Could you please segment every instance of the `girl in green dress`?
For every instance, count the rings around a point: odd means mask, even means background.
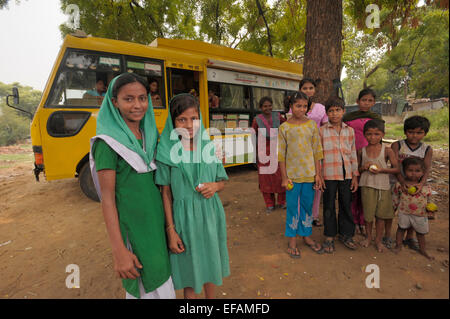
[[[169,244],[172,275],[175,289],[184,289],[184,298],[194,298],[204,289],[206,298],[215,298],[215,285],[222,285],[222,279],[230,274],[227,241],[225,215],[223,207],[217,192],[224,188],[224,180],[228,179],[222,163],[215,155],[215,149],[208,133],[202,125],[198,100],[190,94],[179,94],[170,101],[170,111],[158,145],[156,158],[158,167],[156,174],[156,184],[162,185],[162,194],[166,219],[166,230]]]
[[[170,265],[164,227],[164,212],[160,193],[154,182],[154,172],[156,168],[154,156],[158,134],[146,80],[134,74],[122,74],[111,81],[98,115],[97,124],[97,135],[91,139],[90,161],[92,174],[102,205],[102,209],[112,249],[115,273],[122,279],[127,298],[175,298],[171,274]]]

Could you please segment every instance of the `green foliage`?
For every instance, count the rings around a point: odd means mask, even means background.
[[[148,44],[157,37],[165,38],[181,36],[185,38],[196,38],[194,13],[196,12],[196,2],[191,0],[182,1],[176,0],[143,1],[133,0],[117,0],[115,1],[103,0],[92,1],[88,0],[61,0],[61,6],[63,11],[71,4],[77,5],[80,11],[80,28],[87,33],[96,36],[140,43]],[[60,29],[63,36],[74,31],[65,24],[62,24]]]
[[[405,118],[409,117],[413,115],[420,115],[426,117],[430,121],[431,125],[430,129],[428,133],[423,140],[425,142],[435,146],[449,145],[449,110],[448,105],[438,110],[431,110],[423,111],[409,112]],[[403,122],[398,122],[394,123],[390,123],[386,124],[386,133],[385,138],[390,139],[400,139],[405,138],[403,127]]]
[[[0,109],[1,113],[0,118],[0,146],[15,144],[19,141],[24,139],[30,136],[30,120],[22,116],[18,115],[16,111],[8,107],[2,106]]]
[[[437,5],[417,7],[414,1],[407,1],[402,4],[390,1],[352,1],[344,8],[352,20],[344,25],[344,47],[343,64],[346,68],[349,79],[343,82],[348,94],[352,101],[356,91],[355,87],[362,88],[366,86],[373,88],[381,99],[404,97],[414,92],[416,97],[437,97],[448,96],[449,83],[448,78],[449,59],[448,32],[448,10],[443,10]],[[373,2],[380,5],[380,28],[371,30],[366,27],[363,19],[366,5]],[[360,27],[361,31],[355,33],[354,23]]]
[[[42,94],[40,91],[34,90],[28,86],[22,86],[18,83],[6,84],[0,82],[0,146],[14,144],[30,136],[30,118],[28,114],[12,109],[6,105],[6,96],[12,94],[12,87],[18,87],[19,91],[20,101],[18,107],[28,111],[34,113],[39,103]]]

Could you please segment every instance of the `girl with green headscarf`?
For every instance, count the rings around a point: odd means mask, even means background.
[[[164,227],[164,212],[160,193],[154,182],[154,172],[156,168],[154,157],[158,135],[151,100],[148,95],[148,86],[143,78],[131,73],[127,73],[114,78],[110,84],[99,112],[97,122],[97,135],[91,139],[90,163],[93,180],[102,203],[102,209],[112,249],[115,273],[122,279],[127,299],[140,298],[146,299],[155,298],[175,298]]]
[[[158,167],[155,180],[156,184],[162,185],[162,194],[166,218],[166,230],[169,243],[172,274],[175,289],[184,289],[184,298],[195,298],[204,288],[206,298],[214,298],[215,285],[222,285],[222,279],[230,274],[226,229],[225,213],[217,192],[223,189],[224,185],[223,181],[228,179],[221,161],[216,157],[214,145],[202,124],[201,115],[197,99],[189,94],[179,94],[170,101],[170,111],[158,145],[156,158]]]

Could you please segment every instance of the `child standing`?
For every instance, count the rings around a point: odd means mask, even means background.
[[[400,164],[405,158],[414,157],[423,159],[425,168],[423,176],[414,186],[417,188],[417,192],[420,192],[427,180],[431,169],[433,149],[429,146],[421,141],[428,133],[430,126],[430,122],[427,118],[420,116],[413,116],[406,119],[404,123],[404,132],[407,138],[392,143],[391,147]],[[413,229],[409,228],[407,231],[406,237],[404,244],[408,245],[411,249],[419,250],[419,245],[416,239],[413,238],[414,234]],[[400,173],[396,175],[398,181],[402,187],[403,192],[407,192],[404,171],[402,168]],[[430,212],[428,218],[430,219],[434,219],[434,213]]]
[[[154,172],[156,168],[154,157],[158,134],[146,80],[132,73],[126,73],[112,79],[98,115],[96,136],[91,139],[90,163],[93,180],[100,198],[105,222],[112,248],[115,272],[122,280],[127,299],[139,298],[144,299],[175,298],[164,227],[164,212],[160,193],[154,182]]]
[[[379,120],[370,120],[364,126],[363,133],[369,144],[358,151],[358,155],[359,171],[361,175],[359,186],[361,190],[361,197],[367,234],[366,238],[362,243],[362,247],[368,247],[370,243],[373,239],[372,234],[373,221],[376,217],[376,233],[375,242],[378,253],[383,251],[382,237],[384,231],[386,238],[390,238],[391,227],[394,214],[389,178],[389,174],[397,174],[399,171],[396,159],[393,152],[390,148],[386,148],[382,141],[384,134],[384,122]],[[389,161],[392,167],[388,169],[387,162]]]
[[[300,258],[300,252],[296,243],[296,235],[303,236],[305,244],[318,254],[323,253],[322,246],[309,237],[312,232],[312,209],[315,189],[323,189],[323,185],[321,174],[320,160],[323,158],[323,154],[318,129],[316,123],[305,116],[311,105],[309,98],[303,92],[296,92],[289,100],[289,104],[292,111],[292,117],[280,126],[278,137],[278,157],[282,178],[282,186],[288,189],[286,193],[287,204],[286,225],[285,236],[289,238],[287,253],[293,258]]]
[[[423,160],[415,157],[410,157],[402,160],[402,166],[404,174],[404,185],[399,182],[397,182],[393,190],[393,197],[394,209],[398,211],[398,227],[396,235],[396,247],[393,251],[397,253],[402,249],[402,242],[405,231],[411,229],[416,232],[419,244],[419,252],[430,260],[435,258],[431,256],[426,252],[425,235],[429,232],[429,228],[427,214],[427,206],[430,202],[431,196],[431,188],[427,185],[422,184],[421,191],[417,190],[414,194],[405,193],[402,188],[406,185],[408,186],[417,185],[424,176],[426,168]]]
[[[194,96],[185,93],[174,96],[169,103],[170,111],[158,145],[156,158],[158,166],[155,182],[162,186],[162,194],[166,219],[166,228],[170,251],[170,259],[175,289],[184,289],[184,297],[192,299],[204,289],[206,298],[215,298],[215,285],[222,285],[222,279],[230,274],[226,228],[225,213],[217,192],[224,188],[224,180],[228,179],[222,163],[215,155],[214,145],[211,141],[208,133],[203,127],[198,100]]]
[[[311,105],[310,109],[307,114],[307,118],[314,120],[317,124],[318,128],[327,123],[328,119],[326,111],[325,106],[320,103],[317,103],[313,101],[314,96],[316,92],[316,81],[309,78],[305,78],[300,81],[299,87],[301,92],[305,93],[311,101]],[[319,227],[323,225],[320,222],[319,216],[320,202],[322,192],[320,190],[316,190],[315,193],[313,207],[313,226]]]
[[[354,129],[355,135],[355,145],[357,151],[368,145],[368,143],[364,136],[363,130],[365,123],[372,119],[376,119],[383,120],[379,114],[369,111],[375,104],[376,95],[374,91],[370,89],[364,89],[359,92],[357,102],[359,110],[345,114],[342,121]],[[362,235],[366,235],[366,230],[363,229],[365,224],[361,198],[360,188],[358,191],[353,193],[352,204],[352,212],[355,224],[358,226],[359,231]]]
[[[268,168],[272,162],[272,160],[276,160],[276,149],[271,149],[271,144],[276,146],[277,136],[275,135],[271,136],[270,128],[277,129],[285,120],[280,114],[279,112],[272,112],[272,106],[273,102],[270,97],[263,97],[259,102],[259,107],[262,112],[253,119],[252,127],[255,131],[257,140],[260,138],[259,134],[263,134],[265,147],[263,148],[260,143],[257,144],[258,154],[264,149],[265,149],[265,156],[270,160],[266,163],[262,163],[260,160],[260,156],[257,157],[259,188],[263,195],[266,206],[266,212],[270,213],[276,208],[275,194],[278,194],[277,199],[278,205],[282,208],[286,208],[286,189],[281,186],[281,174],[277,162],[277,168],[275,172],[271,174],[268,174],[261,171],[261,167],[265,167]],[[259,128],[264,130],[258,130]]]
[[[355,227],[351,210],[351,205],[352,193],[358,190],[358,182],[357,177],[359,177],[357,156],[355,142],[354,130],[342,121],[344,113],[344,101],[337,97],[331,97],[326,102],[325,106],[328,118],[328,123],[319,128],[323,151],[322,175],[325,182],[325,188],[323,198],[323,213],[325,242],[323,243],[324,251],[328,253],[333,253],[335,249],[334,242],[335,237],[339,232],[339,238],[346,247],[355,250],[357,247],[353,239]],[[338,198],[339,204],[338,222],[337,224],[336,215],[335,201],[337,191],[339,194]]]

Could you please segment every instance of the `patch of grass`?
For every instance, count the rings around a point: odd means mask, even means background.
[[[447,148],[449,144],[449,110],[448,105],[442,108],[437,110],[420,111],[414,112],[408,112],[404,119],[414,115],[418,115],[423,116],[429,119],[431,126],[429,131],[427,135],[423,140],[425,142],[433,146],[438,147],[443,147]],[[392,123],[386,123],[386,130],[385,139],[402,139],[406,137],[403,130],[403,121],[399,118],[400,122]]]
[[[0,169],[12,167],[16,164],[19,163],[24,163],[29,162],[31,163],[33,159],[33,154],[31,153],[22,153],[18,154],[0,154]]]
[[[0,161],[17,162],[24,162],[28,161],[32,159],[33,154],[0,154]]]

